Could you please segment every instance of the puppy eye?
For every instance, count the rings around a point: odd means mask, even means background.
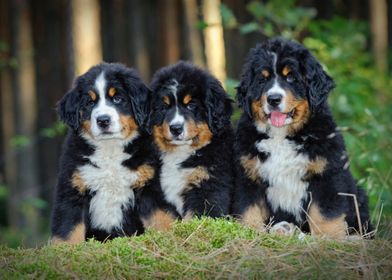
[[[294,75],[290,74],[289,73],[286,77],[286,80],[288,83],[292,83],[296,80],[295,79]]]
[[[122,103],[123,99],[120,97],[116,95],[112,98],[113,102],[113,103],[118,104]]]
[[[187,105],[187,109],[190,110],[195,110],[196,108],[196,104],[194,103],[190,103]]]
[[[95,101],[91,100],[89,100],[89,102],[87,104],[88,107],[91,107],[95,105]]]

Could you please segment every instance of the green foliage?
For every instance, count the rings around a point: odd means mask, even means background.
[[[54,138],[65,134],[67,130],[67,127],[63,122],[57,121],[50,127],[41,129],[40,134],[42,136],[49,138]]]
[[[92,279],[145,279],[158,278],[181,279],[247,278],[288,279],[329,279],[334,276],[340,279],[376,278],[387,278],[392,272],[390,264],[391,240],[377,240],[369,242],[359,241],[354,242],[319,240],[308,236],[300,240],[296,235],[287,237],[258,233],[242,226],[234,220],[203,218],[176,223],[171,231],[166,232],[148,231],[143,235],[130,238],[119,238],[103,243],[92,240],[76,245],[47,246],[34,249],[10,249],[6,247],[0,247],[0,275],[5,279],[16,279],[39,278],[62,279],[79,278]]]

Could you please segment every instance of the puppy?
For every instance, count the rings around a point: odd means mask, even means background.
[[[349,170],[349,163],[342,136],[333,119],[327,101],[327,96],[334,86],[334,82],[308,50],[298,43],[281,39],[272,39],[251,50],[244,68],[237,94],[238,102],[244,110],[238,125],[235,144],[237,173],[233,210],[241,219],[244,224],[263,230],[267,224],[275,224],[279,222],[287,222],[313,234],[337,238],[345,237],[347,233],[358,232],[363,234],[372,230],[370,223],[366,196],[364,191],[358,187]],[[360,217],[357,217],[353,197],[358,201]]]
[[[58,104],[58,112],[61,120],[69,126],[69,131],[64,144],[57,184],[52,219],[52,227],[53,243],[65,242],[76,243],[92,237],[100,241],[120,236],[125,236],[142,233],[145,225],[155,224],[157,218],[164,216],[154,210],[158,204],[163,210],[165,207],[159,185],[157,151],[152,144],[152,139],[143,129],[149,108],[149,90],[143,83],[135,71],[120,64],[103,63],[93,67],[84,74],[76,79],[74,86]]]
[[[207,215],[213,217],[220,217],[229,213],[230,199],[233,186],[232,150],[233,134],[230,122],[230,118],[232,111],[231,102],[218,80],[206,72],[188,63],[180,62],[175,65],[163,68],[154,75],[151,86],[152,94],[152,111],[150,123],[154,140],[160,151],[161,166],[160,175],[160,182],[166,201],[175,207],[178,217],[189,218],[193,216]]]

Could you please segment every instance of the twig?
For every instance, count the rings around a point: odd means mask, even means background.
[[[360,215],[359,208],[356,195],[354,194],[347,193],[343,193],[339,192],[338,195],[343,196],[348,196],[353,197],[355,208],[357,216],[357,220],[358,222],[360,235],[363,237],[364,236],[363,233],[362,223]]]

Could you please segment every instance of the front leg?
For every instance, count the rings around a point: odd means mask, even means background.
[[[84,212],[85,196],[86,187],[78,172],[76,170],[70,179],[60,179],[56,191],[54,209],[52,215],[52,237],[51,244],[58,244],[63,243],[76,244],[85,240],[86,236],[86,225],[84,219]]]

